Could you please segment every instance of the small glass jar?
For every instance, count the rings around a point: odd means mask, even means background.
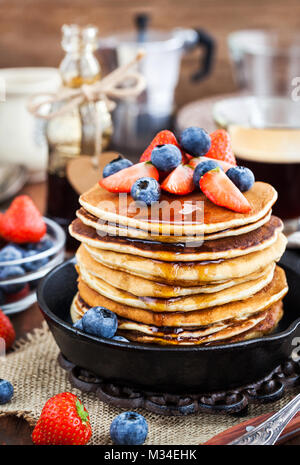
[[[104,101],[98,101],[89,103],[84,103],[68,112],[59,115],[49,120],[46,131],[49,150],[47,216],[55,220],[66,230],[69,224],[75,216],[78,205],[78,194],[69,183],[66,175],[67,165],[69,161],[81,155],[94,155],[95,149],[95,136],[96,124],[102,128],[102,149],[106,148],[110,140],[112,129],[111,116]],[[81,28],[76,25],[64,25],[62,29],[63,34],[62,47],[66,53],[59,67],[64,87],[77,88],[83,85],[91,85],[101,79],[101,67],[94,54],[97,45],[98,29],[92,26]],[[56,103],[51,110],[58,110],[63,103]],[[70,239],[67,243],[68,248],[73,248]]]

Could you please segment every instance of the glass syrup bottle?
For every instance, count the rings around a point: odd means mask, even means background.
[[[48,122],[46,133],[49,149],[48,178],[47,216],[53,219],[61,225],[67,233],[67,248],[73,249],[79,246],[70,237],[67,231],[68,226],[75,217],[75,213],[79,206],[78,201],[78,195],[69,182],[66,175],[66,169],[69,161],[81,155],[94,155],[95,143],[95,110],[100,121],[102,132],[102,149],[106,148],[109,143],[112,132],[112,126],[111,117],[104,102],[100,101],[97,102],[85,103],[74,109],[55,117]],[[101,70],[100,65],[94,54],[97,45],[98,29],[92,26],[81,28],[76,25],[63,25],[62,30],[62,48],[66,53],[59,67],[62,79],[63,85],[70,88],[77,88],[85,84],[92,84],[101,79]],[[61,104],[55,104],[52,110],[57,110]]]

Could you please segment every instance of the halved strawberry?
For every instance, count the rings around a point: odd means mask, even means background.
[[[232,182],[222,170],[218,168],[216,168],[202,175],[200,182],[200,187],[203,193],[215,204],[229,209],[239,213],[247,213],[252,209],[246,197],[242,193]]]
[[[205,155],[206,157],[215,159],[223,161],[228,163],[232,165],[236,165],[236,160],[232,148],[231,144],[231,140],[228,132],[223,129],[218,129],[210,134],[211,140],[211,146],[209,151]]]
[[[143,153],[140,158],[140,162],[149,161],[151,160],[151,154],[154,148],[158,145],[172,144],[176,146],[181,150],[182,154],[182,163],[186,163],[191,157],[191,156],[185,153],[181,148],[177,140],[175,135],[169,130],[162,130],[156,135],[150,144]]]
[[[132,186],[136,180],[145,177],[152,177],[158,181],[159,177],[158,170],[149,162],[143,162],[131,166],[117,172],[112,175],[102,179],[99,182],[100,186],[104,188],[110,192],[121,193],[130,193]]]
[[[194,191],[193,174],[193,169],[187,165],[183,165],[181,164],[170,173],[161,185],[162,189],[170,193],[180,195],[185,195],[190,193]]]
[[[203,161],[205,161],[211,159],[205,156],[201,156],[203,157],[192,158],[188,163],[192,168],[196,168],[197,165]],[[216,159],[217,163],[221,166],[224,171],[225,172],[233,166],[235,166],[231,164],[222,160]]]

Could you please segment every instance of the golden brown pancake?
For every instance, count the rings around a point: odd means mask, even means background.
[[[274,331],[283,315],[282,303],[278,302],[265,311],[255,317],[251,317],[246,320],[229,327],[209,335],[198,338],[199,337],[179,337],[177,340],[166,336],[150,336],[137,332],[120,330],[119,334],[131,341],[135,342],[151,344],[184,346],[185,345],[213,345],[225,343],[230,343],[242,341],[260,337]]]
[[[127,291],[132,294],[142,297],[146,297],[169,298],[188,295],[217,292],[242,283],[247,282],[264,277],[274,271],[275,264],[271,263],[261,270],[252,274],[226,281],[222,281],[212,284],[197,282],[198,285],[187,287],[173,286],[153,281],[140,277],[132,275],[123,271],[114,270],[105,266],[94,260],[84,247],[80,247],[76,253],[76,257],[79,268],[83,268],[93,275],[99,278],[117,288]]]
[[[117,252],[135,255],[142,257],[165,261],[197,261],[223,259],[232,258],[265,249],[275,242],[283,228],[282,222],[279,218],[272,216],[269,222],[255,230],[235,237],[230,237],[204,242],[197,247],[193,247],[184,243],[168,244],[159,242],[139,240],[134,239],[106,236],[100,237],[95,229],[86,225],[79,219],[74,220],[69,228],[69,232],[74,238],[83,243],[96,248]]]
[[[232,302],[207,309],[186,312],[182,311],[170,312],[155,312],[121,304],[102,296],[88,286],[79,278],[78,285],[79,294],[84,301],[90,306],[102,306],[108,308],[120,317],[151,325],[160,326],[190,327],[193,326],[204,326],[229,319],[236,318],[246,317],[262,311],[266,309],[283,298],[288,289],[284,272],[278,265],[275,270],[273,281],[263,289],[251,297],[242,301]]]
[[[248,214],[237,213],[225,208],[216,205],[209,201],[205,195],[200,192],[182,196],[174,196],[163,193],[160,202],[149,207],[141,209],[137,203],[129,196],[111,193],[96,185],[87,192],[81,195],[79,201],[85,210],[105,222],[113,222],[118,224],[148,231],[166,234],[193,235],[208,234],[256,222],[265,216],[271,208],[277,198],[277,194],[274,188],[267,183],[257,182],[244,194],[251,206],[251,210]],[[169,209],[173,201],[173,208]]]
[[[103,250],[92,247],[85,244],[80,246],[86,248],[91,255],[95,260],[108,267],[113,269],[122,271],[151,280],[173,285],[177,285],[185,287],[200,282],[212,282],[229,280],[247,275],[261,270],[273,261],[278,261],[284,252],[287,240],[284,235],[280,233],[276,242],[269,247],[261,251],[255,252],[242,256],[226,260],[222,260],[193,262],[166,262],[155,260],[150,260],[143,257]]]
[[[195,310],[206,309],[218,305],[222,305],[231,302],[247,299],[267,286],[273,280],[274,270],[265,276],[257,279],[239,284],[215,293],[197,294],[190,296],[178,297],[165,299],[149,297],[138,297],[126,291],[119,289],[92,275],[88,271],[82,267],[78,267],[80,279],[92,289],[101,295],[121,304],[138,308],[149,309],[155,312],[174,312],[178,311],[187,312]]]
[[[247,233],[258,228],[268,222],[271,216],[271,210],[262,218],[256,222],[241,226],[228,229],[214,233],[197,236],[184,236],[176,235],[172,236],[168,235],[156,235],[140,229],[136,229],[128,227],[123,227],[110,223],[104,223],[95,216],[88,212],[84,208],[80,208],[76,213],[77,217],[86,225],[96,229],[102,237],[106,235],[121,237],[126,237],[144,240],[161,242],[166,243],[178,243],[183,242],[192,244],[195,243],[197,244],[202,242],[203,240],[207,241],[227,237],[236,236]]]
[[[258,337],[274,330],[283,314],[281,300],[266,310],[253,315],[247,318],[237,318],[214,324],[197,328],[188,328],[190,329],[151,326],[120,318],[118,318],[118,334],[124,336],[130,341],[145,343],[153,343],[163,345],[209,345],[226,342],[232,342],[249,339],[251,337]],[[81,318],[82,314],[90,308],[77,294],[74,299],[72,304],[71,311],[72,321],[74,322]]]

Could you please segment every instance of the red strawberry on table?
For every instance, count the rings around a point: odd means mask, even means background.
[[[87,444],[92,434],[88,412],[78,398],[72,393],[66,392],[54,396],[48,400],[42,410],[41,415],[36,425],[32,434],[32,439],[35,445],[83,445]]]
[[[15,331],[11,322],[9,318],[0,310],[0,338],[4,339],[6,347],[6,349],[10,348],[15,340],[16,334],[15,336]]]
[[[174,134],[169,130],[162,130],[156,135],[150,144],[143,153],[140,158],[140,162],[149,161],[151,160],[151,154],[154,148],[159,145],[172,144],[179,148],[181,150],[182,154],[182,162],[185,163],[191,158],[191,156],[185,153],[181,148]]]
[[[39,211],[31,199],[26,195],[22,195],[15,198],[4,214],[0,215],[0,236],[7,241],[18,243],[37,242],[46,234],[46,225]]]
[[[150,177],[156,179],[158,182],[159,176],[158,170],[149,162],[142,162],[121,170],[99,181],[100,186],[104,188],[110,192],[119,193],[130,193],[132,185],[139,179],[143,177]]]
[[[209,171],[202,176],[200,180],[200,187],[203,193],[215,204],[229,209],[239,213],[247,213],[251,210],[251,206],[246,198],[221,169],[217,168]]]
[[[209,150],[205,155],[207,157],[226,162],[232,165],[236,165],[236,160],[232,148],[231,144],[231,140],[228,132],[223,129],[218,129],[210,134],[211,140],[211,146]]]
[[[185,195],[193,192],[195,187],[193,181],[193,170],[190,166],[181,164],[170,173],[166,178],[161,185],[161,189],[173,194],[181,195]]]

